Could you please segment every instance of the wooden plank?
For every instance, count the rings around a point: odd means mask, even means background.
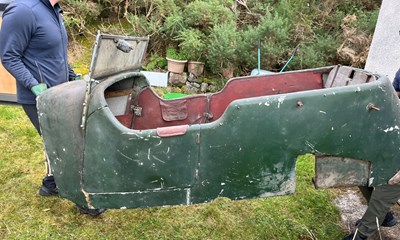
[[[365,83],[369,81],[369,78],[370,74],[369,76],[366,72],[360,71],[355,71],[353,78],[349,83],[349,85],[360,84],[361,84]]]
[[[325,88],[344,86],[350,85],[361,84],[369,82],[373,76],[370,74],[366,72],[359,69],[355,69],[350,67],[344,66],[337,67],[337,65],[330,73],[325,84]]]
[[[332,85],[337,73],[339,69],[339,66],[338,65],[334,67],[330,72],[324,86],[326,87],[324,88],[330,88]]]
[[[334,87],[347,86],[349,81],[352,79],[348,78],[351,76],[354,69],[349,67],[344,66],[340,66],[336,75],[334,79],[333,80],[331,87]]]

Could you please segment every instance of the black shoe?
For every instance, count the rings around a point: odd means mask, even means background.
[[[367,240],[367,237],[363,237],[359,235],[361,234],[357,233],[357,236],[354,237],[355,234],[353,233],[349,235],[348,235],[341,240],[354,240],[352,239],[357,240]]]
[[[58,191],[57,187],[56,189],[50,189],[43,185],[42,185],[40,189],[39,190],[39,195],[44,196],[58,196]]]
[[[381,225],[383,227],[392,227],[396,225],[397,224],[397,220],[393,213],[394,212],[389,211],[386,215],[384,220]],[[360,219],[356,221],[355,225],[358,226],[359,226],[359,225],[361,221],[361,219]]]
[[[101,214],[107,210],[104,208],[94,209],[90,209],[86,207],[82,207],[77,205],[76,206],[80,212],[80,213],[85,214],[87,214],[91,216],[96,217],[100,215]]]
[[[386,227],[392,227],[396,225],[397,224],[397,220],[393,213],[394,212],[389,211],[386,215],[384,220],[381,225],[381,226]]]
[[[46,176],[42,181],[42,185],[40,189],[39,190],[39,195],[44,196],[57,196],[58,194],[58,190],[55,183],[54,178],[53,176]]]

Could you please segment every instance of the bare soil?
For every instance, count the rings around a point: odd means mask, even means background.
[[[341,215],[341,224],[343,228],[348,230],[349,233],[355,230],[355,222],[362,217],[367,207],[366,203],[363,197],[356,187],[345,191],[334,199],[334,204],[340,209]],[[367,240],[400,240],[400,222],[396,226],[389,228],[385,227],[381,227],[379,232],[378,232]],[[397,204],[391,208],[399,220],[400,214],[400,205]]]

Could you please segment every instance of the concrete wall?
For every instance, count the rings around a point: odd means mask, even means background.
[[[400,67],[400,0],[383,0],[374,34],[366,64],[365,69],[372,72],[387,75],[392,81],[396,72]]]

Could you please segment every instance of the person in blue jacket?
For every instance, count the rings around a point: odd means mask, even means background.
[[[392,84],[396,92],[398,97],[400,97],[400,69],[398,69],[396,73]]]
[[[2,27],[0,33],[0,56],[3,65],[12,76],[16,79],[17,95],[17,102],[21,104],[26,114],[40,135],[40,130],[36,106],[36,97],[48,88],[68,81],[75,78],[75,75],[69,66],[67,48],[68,41],[67,34],[61,15],[62,11],[56,0],[16,0],[6,7],[3,16]],[[53,177],[48,166],[48,174],[43,180],[42,186],[39,191],[39,195],[46,196],[57,195],[58,191]]]
[[[9,73],[16,79],[17,95],[17,102],[22,105],[24,111],[40,135],[39,123],[36,105],[36,97],[48,88],[64,83],[75,78],[75,74],[70,67],[68,63],[68,54],[67,50],[68,40],[61,13],[63,12],[58,4],[58,0],[16,0],[8,5],[3,14],[2,25],[0,33],[0,55],[2,63]],[[48,172],[42,183],[39,192],[40,195],[45,196],[57,195],[58,191],[49,167]]]
[[[16,0],[7,6],[3,14],[2,25],[0,33],[0,57],[3,65],[13,76],[16,80],[17,92],[17,102],[21,104],[26,114],[40,135],[41,135],[36,104],[36,97],[49,88],[75,79],[76,75],[68,64],[68,39],[62,16],[62,10],[59,4],[59,0]],[[40,196],[49,196],[58,195],[58,191],[55,180],[51,173],[51,169],[47,163],[47,174],[42,181],[42,185],[39,190]],[[88,209],[83,207],[77,206],[82,213],[89,214],[95,216],[105,211],[105,209]]]

